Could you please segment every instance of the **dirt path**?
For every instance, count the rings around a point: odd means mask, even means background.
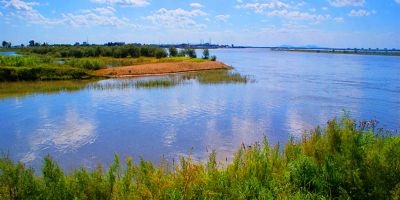
[[[202,62],[198,62],[182,61],[184,62],[164,63],[146,64],[133,66],[117,67],[105,69],[97,70],[96,73],[100,75],[110,76],[114,77],[129,76],[137,76],[158,75],[174,73],[196,71],[204,70],[221,69],[231,69],[231,67],[223,63],[219,62],[209,61]]]

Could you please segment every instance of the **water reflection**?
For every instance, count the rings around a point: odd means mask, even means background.
[[[29,142],[30,150],[23,156],[21,160],[26,163],[28,163],[36,159],[37,155],[41,153],[42,151],[47,149],[61,153],[66,153],[77,150],[81,147],[85,145],[93,143],[96,139],[95,124],[87,119],[83,119],[76,110],[67,109],[63,121],[53,121],[46,111],[43,111],[40,117],[42,121],[39,128],[35,132],[30,135]]]
[[[113,79],[101,81],[93,80],[69,81],[48,81],[26,82],[0,82],[0,99],[4,98],[25,96],[35,94],[43,94],[41,93],[49,94],[63,92],[72,92],[85,89],[92,90],[107,90],[136,88],[139,89],[163,88],[174,87],[178,85],[191,83],[189,82],[193,80],[199,83],[204,84],[240,83],[245,83],[253,81],[248,76],[244,76],[236,72],[225,70],[211,70],[203,72],[194,72],[190,73],[166,76],[154,77],[123,79]]]

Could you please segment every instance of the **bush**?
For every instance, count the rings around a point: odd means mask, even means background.
[[[105,67],[106,65],[105,63],[100,60],[96,59],[68,59],[70,60],[66,60],[65,63],[67,65],[74,67],[82,68],[90,70],[98,70]]]
[[[195,49],[188,48],[187,50],[186,48],[186,53],[188,57],[193,58],[197,58],[197,55]]]
[[[207,48],[203,50],[203,59],[209,59],[209,48],[208,50]]]
[[[166,49],[158,49],[155,54],[155,57],[159,59],[159,58],[163,58],[168,56],[166,51],[164,50]]]
[[[212,61],[216,61],[217,59],[218,58],[214,55],[212,56],[211,56],[210,60]]]
[[[40,66],[38,67],[0,67],[0,81],[23,81],[27,80],[31,81],[36,80],[59,80],[78,79],[82,79],[92,77],[87,72],[81,69],[66,67],[58,67]]]
[[[172,57],[176,57],[178,55],[178,51],[176,47],[170,47],[169,50],[169,56]]]

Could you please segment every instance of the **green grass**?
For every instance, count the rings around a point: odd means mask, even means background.
[[[189,157],[182,157],[179,163],[170,163],[164,160],[157,164],[142,159],[137,163],[133,163],[131,158],[127,158],[124,166],[116,155],[113,163],[106,169],[99,166],[94,171],[89,171],[82,167],[66,174],[50,156],[44,159],[40,175],[20,162],[14,162],[6,155],[0,159],[0,199],[398,199],[400,195],[400,137],[389,134],[382,130],[374,128],[373,123],[358,123],[346,116],[340,119],[329,121],[324,129],[318,127],[307,134],[301,139],[297,140],[291,139],[281,148],[279,144],[272,146],[265,139],[260,143],[249,146],[244,145],[237,151],[232,162],[226,164],[217,162],[215,152],[211,153],[206,162],[195,162]]]
[[[46,56],[17,56],[13,57],[7,56],[0,56],[0,81],[22,81],[45,80],[58,80],[81,79],[86,79],[94,76],[87,70],[81,67],[72,67],[68,65],[59,64],[54,62],[53,58]]]
[[[237,72],[233,72],[228,70],[205,70],[207,71],[202,71],[190,73],[183,75],[184,78],[189,79],[196,79],[199,83],[204,84],[210,84],[231,83],[248,83],[254,81],[248,76],[244,76]]]

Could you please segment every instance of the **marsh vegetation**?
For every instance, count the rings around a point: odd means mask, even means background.
[[[175,63],[184,61],[194,63],[206,62],[209,59],[202,59],[198,58],[194,49],[183,49],[182,53],[178,53],[177,49],[169,49],[169,57],[167,50],[161,47],[149,46],[141,46],[125,45],[123,46],[35,46],[17,49],[13,49],[24,56],[11,57],[11,56],[0,56],[0,81],[19,81],[23,80],[27,81],[38,80],[56,80],[79,79],[86,79],[99,76],[93,71],[113,67],[129,66],[159,63]]]

